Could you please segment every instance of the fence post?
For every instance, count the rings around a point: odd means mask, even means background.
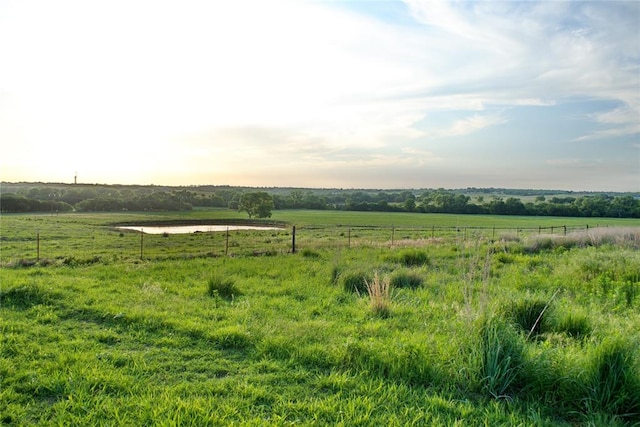
[[[229,227],[227,226],[226,230],[225,247],[225,256],[229,255],[228,254],[229,240]]]
[[[566,236],[567,232],[567,228],[565,224],[563,227],[564,231],[563,230],[563,235]]]
[[[295,253],[296,251],[296,228],[295,224],[292,228],[292,253]]]

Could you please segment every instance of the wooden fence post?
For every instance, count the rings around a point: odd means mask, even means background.
[[[227,225],[226,231],[225,248],[225,256],[229,255],[228,254],[229,240],[229,228]]]
[[[295,224],[292,228],[292,253],[295,253],[296,251],[296,228]]]
[[[395,227],[396,226],[392,225],[392,231],[391,242],[391,246],[395,245],[394,244],[395,231]]]
[[[566,236],[567,232],[567,227],[565,226],[567,225],[563,226],[564,232],[563,230],[563,235]]]

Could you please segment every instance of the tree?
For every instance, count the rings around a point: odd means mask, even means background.
[[[250,219],[253,218],[270,218],[274,207],[274,202],[272,196],[265,192],[252,192],[242,194],[238,206],[238,211],[246,211]]]
[[[409,197],[404,202],[403,206],[405,210],[409,212],[413,212],[416,208],[416,203],[415,198]]]

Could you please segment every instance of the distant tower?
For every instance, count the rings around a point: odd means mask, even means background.
[[[74,184],[77,184],[77,172],[75,172],[74,179]]]

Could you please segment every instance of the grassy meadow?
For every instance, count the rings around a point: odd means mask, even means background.
[[[223,233],[145,236],[140,254],[141,234],[118,231],[112,224],[135,221],[237,219],[244,216],[228,210],[198,210],[188,214],[2,215],[0,226],[0,422],[4,425],[334,425],[354,426],[457,425],[636,425],[640,424],[640,221],[543,218],[303,211],[274,211],[273,219],[301,228],[297,253],[288,252],[292,230],[235,233],[230,244]],[[411,234],[412,227],[498,227],[496,235],[455,232],[433,238],[421,228],[417,237]],[[350,232],[349,238],[365,233],[384,233],[374,243],[346,246],[332,241],[345,238],[346,225],[361,228]],[[589,230],[558,234],[510,232],[506,229],[587,225]],[[36,235],[40,235],[40,257],[36,258]],[[395,236],[389,236],[389,227],[399,227]]]

